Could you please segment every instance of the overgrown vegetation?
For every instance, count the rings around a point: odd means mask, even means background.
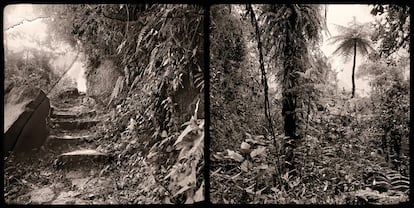
[[[51,60],[64,53],[55,48],[54,43],[62,41],[70,45],[77,53],[86,55],[87,95],[95,98],[96,103],[88,99],[68,100],[52,98],[52,102],[67,106],[73,103],[87,103],[97,111],[100,124],[88,130],[97,134],[96,139],[86,145],[111,155],[106,164],[98,164],[99,176],[109,179],[91,195],[83,195],[82,199],[100,203],[143,204],[171,203],[180,204],[204,201],[204,171],[210,172],[210,198],[213,203],[345,204],[394,204],[408,201],[410,169],[409,162],[409,81],[410,49],[409,6],[373,4],[371,14],[384,18],[371,25],[343,27],[345,33],[332,39],[341,42],[337,50],[353,56],[352,80],[353,86],[351,93],[338,88],[337,72],[321,49],[322,35],[326,28],[323,7],[315,4],[239,5],[212,5],[208,15],[202,5],[136,4],[70,4],[39,6],[45,22],[49,24],[48,41],[35,43],[46,47],[41,49],[29,48],[22,51],[5,50],[5,93],[15,84],[27,84],[49,92],[65,71],[53,68]],[[30,201],[28,191],[46,184],[65,186],[60,179],[66,176],[54,159],[55,153],[45,160],[30,157],[23,163],[14,164],[13,157],[5,158],[6,172],[4,182],[7,201]],[[204,105],[204,74],[207,70],[210,75],[210,129],[205,130]],[[371,92],[365,97],[359,95],[354,82],[354,76],[370,80]],[[204,69],[204,39],[209,35],[210,69]],[[358,47],[368,58],[363,64],[355,63]],[[210,158],[204,158],[204,140],[210,140]],[[203,32],[205,18],[210,18],[210,34]],[[204,159],[211,160],[210,171],[204,168]],[[19,37],[23,34],[8,31],[8,37]],[[70,80],[66,80],[66,85],[74,85]],[[210,138],[204,136],[208,130]]]
[[[196,130],[198,135],[202,134],[203,125],[197,125],[197,129],[192,128],[193,124],[183,131],[180,126],[190,119],[196,107],[197,100],[201,100],[197,115],[203,115],[203,76],[203,7],[196,5],[137,5],[123,4],[121,5],[77,5],[55,6],[56,24],[65,24],[69,31],[63,31],[66,35],[73,34],[70,38],[80,42],[82,51],[88,56],[87,80],[93,81],[95,70],[99,70],[99,65],[107,61],[113,62],[115,72],[122,75],[123,88],[119,89],[118,96],[110,107],[117,116],[105,126],[107,130],[102,135],[107,141],[102,140],[101,146],[109,152],[114,152],[122,166],[117,168],[128,170],[135,168],[127,162],[141,151],[151,159],[151,166],[157,167],[155,176],[160,186],[165,188],[168,193],[166,202],[183,203],[190,203],[196,200],[201,200],[199,194],[203,192],[201,179],[202,175],[202,145],[203,137],[198,136],[193,145],[176,141],[177,151],[166,141],[181,140]],[[127,149],[112,145],[120,142],[128,145]],[[184,168],[190,172],[180,173],[177,169]],[[138,189],[142,185],[136,184]],[[196,122],[196,117],[191,123]],[[164,150],[168,147],[169,151]]]
[[[4,92],[6,93],[10,90],[12,86],[19,85],[27,85],[31,87],[37,87],[41,89],[46,93],[50,91],[56,84],[60,79],[63,73],[61,69],[55,69],[52,63],[52,60],[57,58],[59,54],[48,52],[48,50],[43,48],[27,48],[20,51],[6,51],[5,56],[4,66],[5,85]],[[70,85],[72,81],[67,78],[66,77],[63,81]],[[38,46],[42,45],[40,42]]]
[[[265,118],[260,109],[263,109],[262,104],[263,99],[259,71],[255,71],[252,66],[254,63],[246,61],[247,43],[242,34],[242,23],[238,18],[236,14],[230,10],[230,6],[215,6],[211,8],[211,29],[210,38],[211,42],[210,49],[210,61],[211,65],[210,70],[211,77],[210,81],[211,85],[210,94],[211,105],[210,109],[211,125],[210,130],[211,138],[228,138],[221,140],[211,139],[211,150],[223,150],[243,141],[244,131],[248,131],[256,134],[260,134],[264,133],[264,128],[254,125],[256,123],[263,123]],[[244,32],[249,34],[249,29]]]
[[[386,19],[393,22],[391,27],[401,26],[402,33],[394,31],[393,35],[403,36],[397,48],[385,49],[389,36],[385,37],[382,32],[386,30],[391,33],[383,21],[373,28],[370,33],[359,34],[367,44],[374,40],[373,50],[364,50],[370,46],[359,45],[368,55],[369,59],[356,70],[356,78],[369,78],[372,91],[368,97],[362,97],[356,93],[350,98],[352,94],[338,89],[338,82],[335,71],[320,49],[320,37],[324,29],[322,13],[318,5],[233,5],[228,7],[212,8],[213,25],[227,25],[231,30],[212,29],[212,56],[215,60],[212,64],[212,77],[217,74],[227,78],[227,84],[234,78],[241,81],[240,85],[223,88],[220,81],[211,79],[213,101],[221,96],[226,97],[225,91],[233,91],[232,102],[219,102],[211,107],[212,117],[212,145],[211,196],[213,203],[352,204],[394,204],[408,201],[409,192],[408,133],[409,119],[409,98],[408,57],[405,44],[407,31],[406,7],[382,5],[383,11],[388,15]],[[251,72],[258,76],[268,73],[267,83],[257,83],[260,90],[259,96],[252,101],[245,99],[246,92],[241,90],[256,83],[248,79]],[[253,131],[261,128],[271,126],[265,118],[265,89],[269,85],[269,91],[270,109],[277,141],[272,141],[271,131]],[[222,123],[214,113],[220,109],[220,115],[231,115],[244,114],[243,109],[250,109],[245,111],[259,116],[261,120],[252,119],[245,123],[240,122],[240,116],[228,117]],[[233,60],[222,54],[235,54],[239,53],[241,65],[219,60]],[[243,50],[225,50],[229,45],[237,45],[244,46]],[[244,33],[255,30],[255,16],[259,27],[259,33]],[[384,50],[389,54],[399,50],[399,57],[395,54],[385,59]],[[262,48],[267,53],[262,61],[259,52]],[[355,42],[349,41],[349,49],[355,49]],[[255,13],[249,18],[243,18],[245,13]],[[373,15],[380,7],[376,4],[373,9]],[[217,10],[223,13],[220,17],[215,17]],[[265,71],[258,65],[264,61]],[[218,67],[214,65],[216,61],[223,64]],[[245,48],[250,44],[257,48]],[[393,13],[397,13],[402,14],[397,18]],[[343,39],[347,34],[336,37]],[[240,71],[244,72],[242,76],[237,76]],[[241,102],[245,108],[239,108]],[[218,45],[223,40],[227,41]]]
[[[95,128],[98,134],[97,149],[112,155],[115,160],[105,169],[103,174],[110,174],[117,182],[118,191],[110,194],[122,203],[191,203],[204,200],[204,183],[203,179],[204,155],[204,71],[204,35],[203,30],[204,10],[201,5],[135,4],[103,4],[99,5],[81,4],[67,5],[50,5],[37,7],[47,19],[52,40],[64,41],[86,56],[86,75],[88,92],[100,105],[98,109],[104,121]],[[126,195],[127,200],[121,198]]]

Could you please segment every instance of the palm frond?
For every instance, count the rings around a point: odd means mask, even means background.
[[[337,35],[339,36],[334,36],[330,38],[327,40],[329,44],[336,44],[336,43],[349,38],[349,36],[347,35]]]
[[[344,40],[340,40],[340,41],[337,48],[332,54],[344,56],[346,57],[352,54],[353,49],[354,45],[354,39],[342,39]]]
[[[371,42],[369,38],[370,30],[369,32],[370,27],[369,23],[361,24],[357,22],[354,17],[354,20],[348,24],[348,26],[335,25],[339,31],[340,35],[335,36],[328,39],[329,44],[338,44],[337,48],[332,54],[340,55],[343,56],[348,57],[353,54],[353,50],[354,44],[356,44],[358,52],[363,55],[368,54],[369,51],[373,49],[370,43]]]
[[[370,40],[366,39],[359,39],[362,40],[357,42],[357,47],[359,50],[359,51],[362,55],[366,55],[367,54],[371,51],[375,49],[369,44],[370,42]]]
[[[353,30],[351,27],[348,27],[332,23],[331,23],[334,27],[335,25],[335,27],[338,32],[338,33],[342,34],[346,34]]]

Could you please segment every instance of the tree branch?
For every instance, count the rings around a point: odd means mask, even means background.
[[[23,24],[25,22],[32,22],[36,21],[40,19],[47,19],[51,17],[37,17],[33,19],[28,19],[24,18],[24,19],[16,24],[13,25],[3,30],[3,31],[7,31],[16,27]]]

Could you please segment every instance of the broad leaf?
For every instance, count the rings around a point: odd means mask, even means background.
[[[224,157],[227,158],[235,160],[239,162],[242,162],[244,159],[244,157],[240,154],[234,151],[227,149],[227,156]]]
[[[257,149],[253,150],[250,154],[251,157],[253,158],[259,155],[264,155],[266,151],[266,147],[262,146],[259,146]]]

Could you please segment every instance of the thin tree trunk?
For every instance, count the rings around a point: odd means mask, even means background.
[[[354,98],[355,94],[355,74],[356,58],[357,46],[355,41],[354,43],[354,55],[353,60],[352,75],[352,94],[351,98]]]
[[[272,121],[270,110],[270,103],[268,97],[268,86],[266,72],[264,64],[264,60],[262,44],[260,36],[260,29],[253,8],[251,4],[247,4],[247,8],[250,13],[252,24],[254,27],[256,35],[257,41],[257,46],[259,53],[259,58],[260,68],[261,72],[262,84],[264,87],[264,106],[265,116],[268,122],[268,127],[275,147],[277,150],[277,145],[276,138]],[[278,164],[277,166],[276,164],[275,169],[276,173],[278,177],[278,181],[281,181],[280,176],[280,172]],[[277,153],[276,151],[277,161],[279,158],[278,151]]]

